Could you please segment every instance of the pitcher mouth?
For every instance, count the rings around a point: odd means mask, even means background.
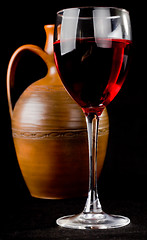
[[[55,24],[46,24],[45,23],[44,28],[51,28],[55,26]]]

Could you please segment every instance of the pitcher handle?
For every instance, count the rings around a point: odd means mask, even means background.
[[[7,91],[8,103],[10,115],[10,116],[12,120],[13,111],[11,99],[11,87],[14,82],[15,76],[15,72],[16,68],[21,56],[24,51],[28,50],[40,56],[46,64],[48,67],[49,63],[49,59],[48,54],[39,47],[37,45],[27,44],[20,47],[15,51],[11,57],[11,58],[8,65],[7,74]]]

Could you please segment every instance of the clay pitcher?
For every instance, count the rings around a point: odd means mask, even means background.
[[[53,37],[54,25],[45,25],[46,37],[46,42],[44,51],[36,45],[23,45],[15,51],[10,60],[7,73],[7,85],[8,101],[12,124],[12,133],[18,162],[23,176],[27,186],[32,196],[42,198],[56,199],[81,196],[86,195],[88,188],[88,153],[87,132],[84,114],[78,105],[68,94],[65,90],[61,82],[54,63],[53,50]],[[13,109],[12,110],[11,95],[11,87],[14,83],[15,70],[20,57],[25,50],[29,50],[42,58],[46,64],[48,69],[47,75],[43,78],[30,85],[20,96]],[[100,120],[98,143],[98,152],[99,156],[98,169],[98,175],[99,177],[104,161],[107,147],[109,128],[109,124],[107,110],[104,110]]]

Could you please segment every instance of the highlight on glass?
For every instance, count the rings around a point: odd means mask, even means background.
[[[99,119],[104,109],[115,97],[121,88],[126,78],[130,63],[132,42],[131,27],[129,12],[124,9],[109,7],[80,7],[61,10],[57,13],[54,37],[54,55],[56,66],[62,81],[66,89],[71,96],[81,107],[85,115],[87,124],[89,151],[89,184],[88,197],[83,211],[79,214],[62,217],[57,220],[57,224],[63,227],[79,229],[99,229],[116,228],[124,226],[130,223],[129,218],[118,215],[110,215],[104,212],[100,203],[98,195],[97,178],[97,165],[99,164],[98,160],[97,151],[98,131]]]

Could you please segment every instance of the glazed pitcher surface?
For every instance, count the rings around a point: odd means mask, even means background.
[[[81,196],[86,195],[88,186],[88,153],[87,132],[84,114],[80,108],[64,89],[58,74],[54,63],[53,48],[53,37],[54,25],[45,25],[46,37],[46,41],[44,51],[36,45],[23,45],[15,51],[10,60],[7,73],[7,85],[8,101],[12,124],[12,133],[18,162],[23,176],[27,186],[32,196],[42,198],[46,198],[55,199]],[[47,66],[48,71],[46,76],[30,85],[22,94],[15,105],[14,109],[12,109],[11,98],[11,82],[14,81],[15,70],[21,55],[26,49],[38,55],[43,59]],[[100,120],[98,140],[98,153],[99,157],[98,176],[99,176],[104,162],[107,146],[109,131],[109,123],[107,111],[105,108]]]

